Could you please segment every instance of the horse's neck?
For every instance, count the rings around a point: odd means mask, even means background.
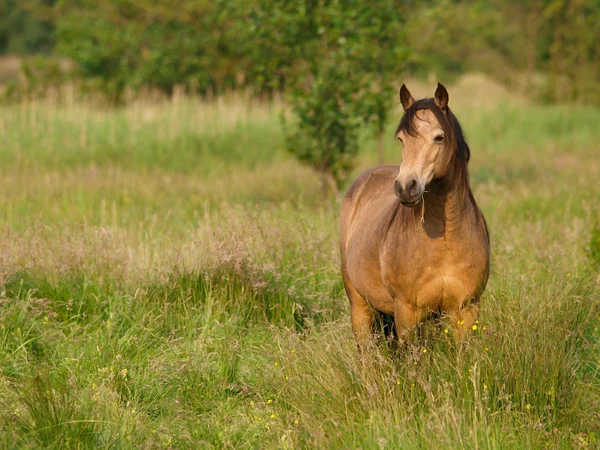
[[[466,179],[464,182],[452,184],[436,190],[432,190],[429,194],[424,196],[424,201],[421,212],[421,225],[428,235],[438,237],[442,236],[449,237],[455,236],[460,233],[465,223],[466,216],[470,210],[470,188]]]

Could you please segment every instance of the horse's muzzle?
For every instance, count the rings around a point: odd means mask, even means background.
[[[401,204],[408,207],[412,207],[417,206],[421,202],[423,191],[423,189],[420,184],[416,179],[412,179],[407,182],[405,186],[402,186],[402,183],[396,178],[394,185],[394,191],[396,195],[400,200]]]

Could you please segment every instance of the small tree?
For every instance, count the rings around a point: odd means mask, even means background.
[[[320,174],[323,194],[326,198],[331,188],[335,192],[353,166],[354,160],[359,148],[359,139],[358,132],[362,121],[357,111],[355,93],[356,86],[352,82],[353,74],[349,66],[326,60],[317,72],[310,75],[312,79],[307,88],[295,86],[290,95],[294,119],[286,124],[286,140],[288,149],[301,161],[309,165]]]
[[[243,30],[249,31],[247,52],[258,68],[274,68],[263,79],[278,82],[278,87],[284,87],[293,113],[293,118],[285,123],[287,148],[301,161],[308,164],[320,173],[325,196],[332,188],[335,192],[352,168],[359,148],[360,128],[373,127],[380,140],[396,95],[391,87],[393,78],[403,67],[403,57],[408,53],[402,42],[401,21],[403,4],[396,0],[380,0],[326,1],[274,2],[266,0],[255,0],[236,10],[244,17],[249,17],[251,21],[239,22]]]

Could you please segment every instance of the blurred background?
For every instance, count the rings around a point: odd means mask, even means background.
[[[357,77],[374,74],[383,79],[391,77],[397,81],[407,73],[424,78],[431,74],[448,81],[472,71],[481,72],[533,99],[548,102],[599,103],[600,99],[599,3],[595,0],[525,0],[403,1],[387,0],[365,1],[315,1],[282,2],[263,0],[238,1],[170,0],[159,1],[135,0],[93,1],[89,0],[1,0],[0,5],[0,52],[3,56],[0,75],[6,94],[15,96],[69,81],[96,88],[118,100],[127,89],[152,88],[171,95],[178,88],[190,92],[215,95],[233,89],[249,89],[257,95],[271,94],[298,86],[300,77],[304,83],[311,83],[331,70],[332,65]]]
[[[600,0],[337,0],[0,0],[0,407],[0,448],[366,448],[597,448],[600,441],[600,215]],[[477,331],[458,349],[443,322],[432,322],[425,339],[400,357],[384,344],[358,361],[339,265],[338,214],[343,192],[362,170],[380,163],[400,164],[402,148],[392,135],[403,113],[397,92],[404,82],[416,98],[433,96],[438,80],[449,89],[449,105],[463,126],[471,149],[470,185],[491,231],[492,265]]]
[[[377,138],[378,163],[386,161],[384,136],[400,83],[415,78],[424,82],[411,84],[416,94],[425,96],[438,79],[467,88],[454,90],[452,98],[476,108],[519,99],[535,103],[594,105],[600,103],[600,5],[597,0],[530,0],[400,1],[396,0],[279,2],[266,0],[233,1],[175,0],[56,1],[52,0],[0,0],[0,99],[4,102],[22,102],[43,98],[80,100],[97,105],[123,106],[140,99],[171,99],[176,96],[198,96],[206,100],[232,95],[272,105],[283,97],[285,108],[282,123],[286,149],[320,173],[323,192],[340,187],[355,165],[361,134],[370,133]]]

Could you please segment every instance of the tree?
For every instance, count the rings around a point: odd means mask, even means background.
[[[320,173],[325,194],[332,188],[336,190],[353,166],[354,160],[359,148],[359,131],[366,126],[371,127],[381,137],[395,98],[395,90],[391,88],[392,81],[404,66],[403,61],[408,53],[402,37],[402,3],[395,0],[378,0],[374,2],[363,0],[342,1],[308,0],[296,2],[274,2],[266,0],[253,0],[235,9],[235,13],[247,19],[233,22],[240,24],[239,33],[247,36],[245,50],[254,66],[252,70],[258,72],[269,87],[285,89],[294,117],[286,122],[287,147],[298,159],[308,164]]]
[[[38,18],[33,14],[18,0],[0,0],[0,54],[7,53],[25,55],[23,54],[44,53],[48,53],[54,48],[54,32],[52,24],[48,21]],[[42,0],[42,4],[48,6],[54,4],[53,0]]]
[[[549,80],[547,94],[549,100],[559,102],[600,103],[600,88],[598,84],[600,77],[600,49],[598,45],[600,41],[600,0],[550,0],[545,3],[543,13],[545,20],[544,30],[546,34]]]
[[[223,3],[204,0],[182,2],[173,0],[150,2],[143,0],[117,0],[109,2],[97,2],[93,0],[74,0],[56,3],[53,13],[57,29],[58,51],[77,62],[84,77],[96,78],[117,102],[126,86],[136,89],[142,86],[152,86],[170,94],[176,84],[194,86],[201,92],[213,91],[235,86],[239,67],[235,62],[239,55],[236,51],[235,41],[227,37],[228,17],[222,14]]]

